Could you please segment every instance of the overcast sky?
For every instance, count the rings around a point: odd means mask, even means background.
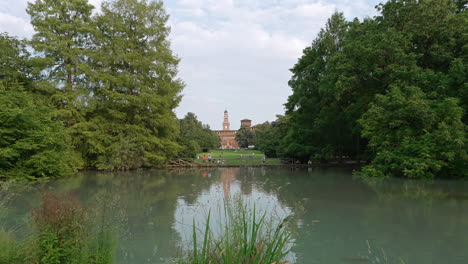
[[[172,50],[181,58],[179,77],[186,83],[181,104],[176,110],[177,116],[182,117],[188,112],[194,112],[202,122],[210,125],[212,129],[221,129],[224,109],[229,110],[231,129],[238,129],[241,119],[248,118],[255,124],[274,120],[276,115],[285,113],[283,106],[291,92],[287,83],[291,75],[289,70],[301,55],[304,48],[310,44],[332,13],[336,11],[343,12],[348,19],[370,17],[376,14],[374,6],[383,0],[330,0],[326,1],[308,0],[165,0],[165,6],[170,18]],[[0,32],[7,32],[11,35],[28,38],[34,33],[25,10],[28,0],[0,0]],[[89,0],[94,5],[99,7],[101,0]]]

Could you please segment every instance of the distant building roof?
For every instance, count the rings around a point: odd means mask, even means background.
[[[249,119],[244,119],[242,121],[241,119],[241,123],[243,121],[253,121]]]

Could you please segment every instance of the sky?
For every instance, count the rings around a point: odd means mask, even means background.
[[[284,104],[291,92],[288,82],[291,76],[290,70],[302,54],[302,50],[311,44],[319,31],[334,12],[343,12],[347,19],[371,17],[377,14],[374,7],[384,0],[329,0],[325,1],[313,0],[164,0],[166,12],[170,15],[169,24],[171,31],[170,37],[172,50],[181,60],[179,67],[179,77],[186,85],[182,93],[183,97],[179,107],[174,110],[180,119],[188,112],[194,112],[200,121],[209,125],[213,129],[221,129],[224,110],[228,110],[232,130],[239,128],[241,119],[248,118],[255,124],[276,120],[277,114],[284,114]],[[0,0],[0,31],[22,38],[30,38],[34,33],[26,12],[27,0]],[[94,6],[99,7],[102,0],[88,0]]]

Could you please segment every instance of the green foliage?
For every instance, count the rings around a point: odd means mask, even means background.
[[[26,249],[16,238],[11,232],[8,232],[0,228],[0,264],[21,264],[26,262],[28,257]]]
[[[345,21],[343,14],[334,14],[324,28],[292,69],[293,76],[289,83],[293,91],[286,104],[286,115],[289,121],[287,131],[282,138],[279,151],[286,155],[305,160],[310,158],[323,161],[346,158],[375,160],[374,164],[385,164],[391,167],[398,163],[400,167],[388,170],[383,167],[366,167],[375,170],[365,174],[417,177],[443,177],[456,174],[465,175],[462,171],[465,147],[463,136],[468,119],[467,97],[466,14],[458,1],[449,0],[439,1],[391,0],[376,7],[382,13],[372,19]],[[396,92],[394,87],[399,87],[404,94],[415,86],[419,91],[412,98],[416,102],[402,101],[413,108],[422,100],[426,106],[425,113],[431,116],[433,120],[422,120],[417,112],[408,111],[406,119],[425,123],[429,128],[415,124],[407,127],[395,127],[390,134],[376,128],[386,126],[391,121],[383,117],[373,122],[372,127],[363,128],[357,120],[369,120],[378,105],[382,103],[382,96]],[[383,139],[391,135],[398,135],[384,154],[375,147],[378,138]],[[432,134],[424,137],[424,141],[409,142],[425,133]],[[398,120],[403,117],[388,114],[388,118]],[[447,142],[447,149],[441,149],[437,144]],[[376,129],[374,134],[370,135],[369,129]],[[398,100],[394,94],[387,97]],[[444,131],[452,135],[443,137]],[[408,135],[408,129],[413,130],[413,134]],[[422,145],[428,145],[424,151]]]
[[[256,126],[255,134],[256,136],[256,143],[255,145],[256,149],[260,150],[265,153],[265,156],[270,157],[275,157],[277,156],[276,149],[278,145],[279,141],[279,138],[273,130],[273,128],[270,123],[266,122],[264,123]]]
[[[292,70],[293,76],[289,83],[293,90],[293,94],[289,97],[286,107],[289,118],[289,129],[284,137],[282,150],[286,155],[295,157],[300,159],[307,160],[312,156],[319,158],[326,158],[347,153],[346,146],[350,145],[356,138],[351,124],[345,120],[347,116],[340,114],[347,107],[341,102],[349,100],[347,86],[352,79],[341,80],[338,82],[337,78],[343,78],[335,73],[331,65],[339,66],[335,59],[342,50],[344,42],[348,34],[349,26],[342,13],[336,13],[328,21],[325,29],[321,31],[311,47],[306,48],[302,57]],[[338,83],[342,83],[339,88]]]
[[[0,182],[0,264],[21,264],[27,262],[27,260],[29,253],[27,241],[23,241],[27,243],[20,243],[15,235],[12,231],[6,230],[2,227],[4,223],[4,220],[8,220],[10,209],[9,204],[15,195],[13,193],[10,189],[10,182]]]
[[[70,146],[70,138],[65,132],[61,123],[53,120],[52,113],[52,108],[46,105],[39,100],[34,100],[31,95],[21,90],[21,87],[11,87],[14,90],[0,91],[0,177],[29,178],[54,177],[72,173],[80,165]]]
[[[255,134],[256,138],[256,144],[255,142],[256,149],[260,150],[265,153],[265,156],[270,157],[277,157],[282,155],[280,146],[282,137],[284,139],[287,129],[287,119],[283,116],[276,116],[279,118],[275,121],[270,123],[266,122],[262,124],[256,126]]]
[[[466,164],[468,160],[466,149],[466,137],[464,129],[464,125],[461,121],[463,110],[457,105],[457,101],[453,98],[446,98],[442,100],[432,99],[427,99],[424,93],[417,87],[407,86],[403,87],[394,87],[387,95],[377,95],[376,100],[360,121],[363,128],[363,135],[369,139],[369,145],[376,153],[371,165],[365,167],[362,172],[371,176],[376,175],[386,176],[391,175],[412,178],[433,178],[440,173],[444,177],[465,175],[468,173],[462,164]]]
[[[87,0],[70,0],[66,1],[60,0],[38,0],[28,3],[27,12],[31,17],[31,22],[36,32],[30,42],[35,51],[42,55],[34,58],[35,66],[35,72],[42,75],[44,79],[55,84],[59,88],[65,87],[70,90],[75,84],[81,83],[86,65],[86,54],[85,49],[90,47],[90,37],[93,29],[91,23],[91,14],[94,7],[89,4]]]
[[[170,30],[167,25],[168,17],[160,1],[123,0],[103,2],[100,14],[92,16],[94,7],[85,0],[37,0],[28,4],[27,10],[36,33],[29,43],[34,51],[34,56],[30,57],[23,42],[4,35],[0,35],[0,46],[6,53],[0,60],[0,82],[25,83],[30,96],[36,98],[41,97],[56,108],[49,109],[46,115],[64,123],[66,133],[72,136],[72,144],[85,162],[84,166],[106,170],[125,170],[143,167],[163,166],[169,158],[175,157],[181,148],[177,142],[178,123],[173,110],[180,101],[180,92],[184,85],[176,76],[179,59],[171,53],[168,37]],[[193,143],[188,143],[194,149],[199,150]]]
[[[30,211],[33,230],[22,230],[21,236],[15,236],[18,232],[8,232],[0,227],[0,264],[22,264],[26,263],[49,264],[113,264],[113,258],[116,248],[116,235],[115,224],[111,225],[108,221],[110,217],[109,212],[116,205],[111,201],[106,200],[106,205],[98,208],[85,207],[74,197],[70,195],[60,195],[44,191],[41,206]],[[4,199],[3,191],[0,189],[0,196]]]
[[[6,33],[0,33],[0,50],[2,50],[2,55],[0,58],[0,83],[3,83],[3,85],[8,86],[14,85],[15,83],[19,83],[26,87],[30,82],[28,76],[29,70],[30,72],[28,61],[29,57],[29,53],[26,49],[24,41],[21,41],[13,37],[8,36]]]
[[[76,198],[69,196],[63,196],[50,193],[44,193],[43,198],[42,205],[31,213],[35,228],[38,233],[38,258],[40,262],[45,264],[74,263],[83,263],[85,246],[90,235],[89,220],[87,209],[81,206]]]
[[[62,195],[46,192],[43,195],[42,203],[40,207],[32,210],[31,214],[36,233],[36,237],[37,248],[35,257],[39,263],[46,264],[109,264],[113,262],[113,256],[115,249],[115,241],[112,229],[107,222],[106,217],[107,210],[101,214],[101,222],[96,222],[97,215],[89,208],[82,206],[76,198],[70,195]]]
[[[33,72],[36,77],[50,94],[49,99],[57,108],[56,114],[58,119],[64,121],[67,127],[71,126],[76,123],[82,121],[81,108],[84,102],[80,102],[80,98],[86,95],[86,74],[88,66],[87,61],[89,54],[88,50],[91,46],[91,39],[93,28],[91,22],[91,14],[94,7],[85,0],[59,0],[38,0],[28,3],[27,12],[31,18],[31,24],[36,32],[30,42],[31,46],[37,54],[31,61]]]
[[[83,160],[86,167],[108,170],[125,170],[138,168],[163,166],[169,158],[176,156],[182,149],[177,142],[178,122],[173,111],[180,101],[180,92],[184,85],[176,76],[179,59],[170,50],[168,18],[161,1],[116,0],[102,3],[101,13],[92,17],[93,6],[86,0],[39,0],[28,3],[27,10],[36,33],[28,43],[35,53],[30,57],[24,41],[0,34],[0,48],[4,51],[0,60],[1,122],[0,147],[2,152],[0,158],[0,171],[3,175],[27,178],[64,175],[84,165],[78,161]],[[181,140],[191,154],[198,152],[200,147],[217,147],[216,138],[205,127],[200,138],[194,139],[199,146],[189,140]],[[75,151],[81,155],[82,159],[77,158]]]
[[[88,166],[104,169],[119,169],[123,170],[144,167],[163,166],[168,158],[175,157],[181,147],[176,143],[177,123],[173,110],[181,100],[179,94],[184,84],[176,78],[178,59],[171,52],[168,39],[169,29],[166,25],[168,17],[164,10],[161,2],[128,0],[119,0],[102,3],[102,13],[96,16],[94,23],[97,27],[95,37],[95,49],[90,55],[90,84],[92,96],[89,101],[85,122],[81,122],[72,128],[72,132]]]
[[[240,148],[246,148],[251,145],[255,145],[256,140],[255,133],[256,132],[252,131],[251,127],[247,126],[241,126],[241,127],[236,133],[235,138]]]
[[[210,129],[208,125],[203,125],[197,118],[195,114],[189,112],[184,118],[179,120],[179,130],[180,132],[178,142],[183,148],[178,154],[179,157],[188,157],[192,158],[196,156],[196,154],[200,152],[204,149],[214,149],[220,147],[220,138]]]

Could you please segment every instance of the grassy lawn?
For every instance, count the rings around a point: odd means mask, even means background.
[[[281,160],[274,158],[267,158],[264,164],[262,160],[265,155],[261,151],[255,150],[211,150],[208,152],[199,153],[198,156],[201,158],[195,160],[195,164],[209,164],[214,166],[219,165],[219,166],[224,165],[232,166],[241,165],[280,165],[282,164]],[[212,158],[212,163],[208,163],[208,159],[204,162],[202,158],[204,156],[208,157],[210,154]],[[217,160],[223,161],[218,164]]]

